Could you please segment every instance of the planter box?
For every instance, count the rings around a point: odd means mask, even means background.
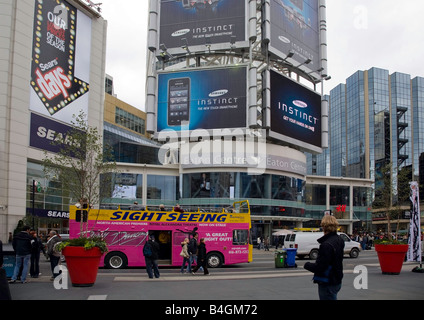
[[[67,246],[62,250],[62,254],[65,256],[66,260],[67,267],[71,280],[73,287],[88,287],[93,286],[96,280],[100,259],[102,255],[100,249],[96,247],[88,250],[86,250],[82,247],[77,247]]]
[[[405,255],[408,250],[408,244],[402,245],[392,245],[376,244],[375,249],[378,255],[379,260],[381,269],[383,274],[399,274],[401,270],[404,261]]]

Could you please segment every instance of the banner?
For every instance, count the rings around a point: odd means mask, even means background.
[[[49,117],[56,120],[60,120],[69,124],[73,114],[78,114],[81,109],[86,115],[88,111],[88,103],[91,44],[91,18],[82,13],[67,2],[62,0],[37,0],[35,6],[31,77],[30,84],[32,88],[30,99],[30,110]]]
[[[407,254],[407,261],[416,261],[420,262],[422,253],[421,252],[421,241],[420,222],[419,191],[418,182],[411,182],[410,185],[411,190],[410,194],[411,206],[411,211],[410,226],[408,242],[409,247]]]

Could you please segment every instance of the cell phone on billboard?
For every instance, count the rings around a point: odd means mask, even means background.
[[[174,79],[170,79],[168,85],[168,126],[178,126],[185,121],[189,121],[190,115],[190,78],[178,78]]]

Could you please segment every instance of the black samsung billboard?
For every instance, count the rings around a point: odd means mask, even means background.
[[[270,136],[272,137],[303,148],[304,149],[319,152],[322,145],[322,125],[321,96],[317,93],[290,79],[274,71],[270,71],[271,95],[271,121]]]
[[[190,50],[197,51],[206,50],[206,45],[215,46],[215,49],[223,49],[231,47],[231,42],[245,42],[248,47],[246,32],[247,24],[247,9],[246,0],[161,0],[160,7],[160,21],[159,44],[163,44],[172,54],[184,53],[186,49],[181,47],[187,45]]]

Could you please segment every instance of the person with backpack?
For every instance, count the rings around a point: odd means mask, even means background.
[[[304,266],[305,269],[314,273],[313,281],[318,284],[318,291],[320,300],[337,300],[337,295],[341,288],[343,275],[343,268],[344,240],[336,233],[339,225],[337,219],[333,216],[327,215],[322,218],[321,225],[325,235],[317,240],[320,244],[318,256],[315,263],[310,262],[306,262]]]
[[[153,279],[153,277],[158,278],[160,277],[160,273],[158,267],[157,260],[159,256],[159,253],[160,249],[159,245],[155,240],[154,235],[150,235],[148,240],[145,244],[143,248],[143,254],[145,258],[146,266],[146,271],[150,279]]]

